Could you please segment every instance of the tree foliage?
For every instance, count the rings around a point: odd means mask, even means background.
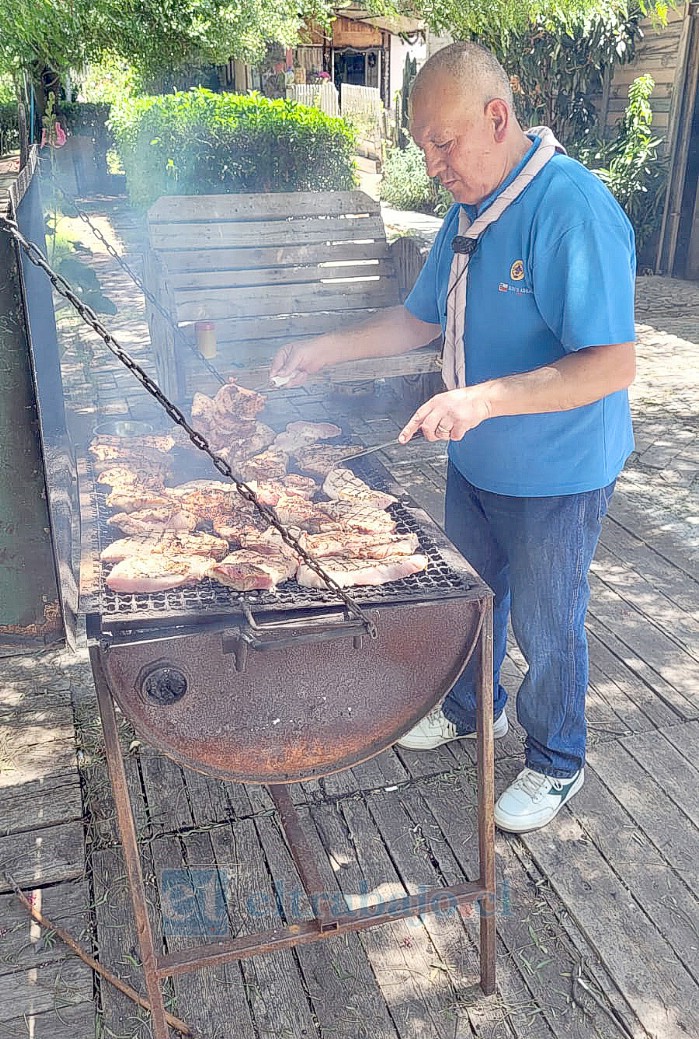
[[[50,69],[60,73],[111,51],[149,75],[191,64],[220,64],[232,57],[253,61],[260,58],[268,41],[292,44],[303,21],[314,19],[325,21],[340,3],[330,0],[69,0],[4,0],[0,5],[0,73]],[[533,20],[574,21],[588,14],[606,14],[626,8],[623,0],[372,0],[366,4],[375,10],[401,11],[422,16],[434,31],[449,32],[457,38],[524,27]],[[667,11],[666,0],[644,0],[644,6],[662,18]]]
[[[0,6],[0,73],[27,71],[34,75],[45,67],[59,73],[77,67],[108,52],[122,57],[147,74],[180,68],[189,64],[221,64],[233,57],[251,61],[261,57],[268,41],[292,44],[304,19],[327,18],[330,8],[328,0],[70,0],[5,0]]]
[[[540,23],[545,29],[554,30],[562,26],[573,26],[588,18],[625,17],[629,6],[626,0],[406,0],[397,0],[398,5],[405,10],[409,7],[412,12],[425,20],[434,32],[447,33],[457,39],[465,39],[483,35],[489,37],[523,31],[532,23]],[[664,0],[640,0],[641,11],[661,23],[666,20],[669,4]],[[389,6],[393,0],[373,0]]]

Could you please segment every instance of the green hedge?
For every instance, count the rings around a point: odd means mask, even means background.
[[[133,204],[146,207],[163,195],[306,190],[345,190],[354,187],[354,133],[343,121],[292,101],[268,99],[260,95],[217,94],[202,88],[167,95],[126,99],[113,105],[110,124],[127,177],[127,186]]]

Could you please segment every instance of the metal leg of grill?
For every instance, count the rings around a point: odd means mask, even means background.
[[[284,784],[269,786],[294,861],[307,894],[317,907],[314,919],[288,923],[268,931],[210,943],[171,954],[157,954],[150,925],[132,807],[119,743],[113,698],[100,661],[100,648],[91,646],[90,654],[105,742],[108,769],[113,790],[146,983],[146,990],[151,1007],[154,1039],[168,1039],[169,1033],[161,986],[161,979],[283,948],[289,948],[339,934],[355,932],[398,919],[430,912],[446,897],[459,906],[477,901],[480,909],[480,984],[486,996],[495,990],[496,927],[494,825],[494,770],[492,696],[492,601],[484,602],[483,621],[475,650],[479,654],[477,727],[479,880],[439,888],[386,903],[381,911],[354,910],[338,915],[330,913],[317,896],[322,893],[322,883],[296,809]]]
[[[90,648],[90,655],[105,742],[107,764],[116,808],[118,825],[123,847],[139,945],[144,972],[147,994],[150,1006],[155,1039],[168,1039],[169,1035],[160,979],[157,972],[157,956],[148,914],[143,877],[132,807],[119,743],[114,703],[99,661],[99,651],[95,648]]]
[[[494,830],[494,760],[493,735],[493,608],[491,599],[484,604],[484,615],[478,647],[479,657],[477,715],[478,830],[479,846],[480,884],[485,893],[480,900],[480,954],[481,986],[485,995],[493,994],[495,987],[496,953],[496,897]]]

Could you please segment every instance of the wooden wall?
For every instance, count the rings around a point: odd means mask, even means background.
[[[617,68],[612,83],[606,111],[606,125],[611,129],[623,114],[627,102],[629,86],[634,79],[645,73],[651,74],[657,84],[650,100],[654,115],[653,128],[656,133],[666,137],[665,149],[669,150],[672,143],[670,139],[674,131],[672,116],[673,100],[682,88],[683,72],[681,62],[688,19],[686,12],[687,4],[681,3],[677,10],[669,9],[666,27],[657,27],[648,19],[644,19],[641,25],[645,37],[638,42],[633,62]]]

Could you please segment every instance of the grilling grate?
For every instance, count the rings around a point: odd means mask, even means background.
[[[242,613],[243,607],[265,613],[311,610],[339,604],[336,595],[328,589],[307,589],[293,580],[280,585],[275,591],[237,592],[207,578],[192,587],[151,594],[122,594],[111,591],[102,579],[108,571],[98,559],[102,549],[123,535],[106,523],[114,511],[106,505],[106,494],[96,482],[93,468],[94,504],[96,513],[94,559],[99,595],[97,601],[87,607],[87,611],[101,614],[102,627],[111,630],[149,625],[169,625],[190,622],[196,617],[212,620],[217,617]],[[427,571],[388,584],[372,587],[353,587],[350,592],[360,605],[376,605],[457,596],[474,587],[474,580],[434,522],[406,496],[380,463],[372,459],[354,467],[354,471],[372,487],[390,492],[400,500],[387,509],[398,523],[398,532],[415,532],[420,542],[419,551],[429,558]]]

